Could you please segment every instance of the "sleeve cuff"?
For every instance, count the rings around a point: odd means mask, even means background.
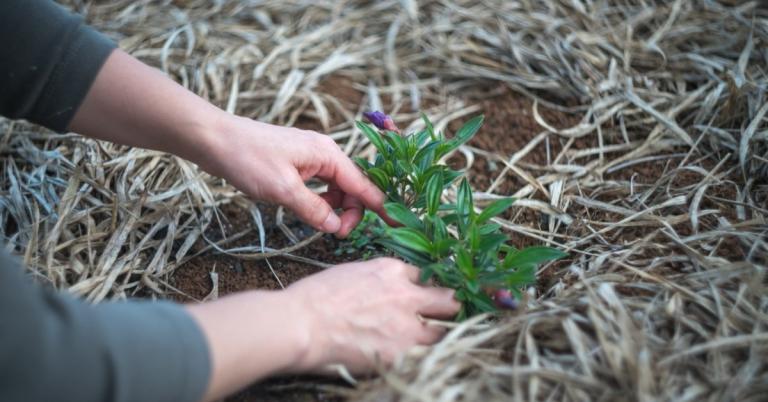
[[[81,24],[61,61],[53,72],[38,110],[38,115],[31,120],[58,132],[66,132],[70,122],[81,105],[107,58],[116,47],[115,43],[105,36],[86,25]]]

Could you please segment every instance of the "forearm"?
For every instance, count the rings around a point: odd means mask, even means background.
[[[229,115],[181,86],[155,69],[144,64],[120,50],[115,50],[108,58],[80,107],[77,111],[68,128],[72,131],[88,136],[121,144],[169,152],[201,164],[209,157],[205,154],[212,146],[212,135],[218,132],[215,127],[221,119]]]
[[[254,381],[271,375],[301,370],[301,361],[309,346],[309,332],[301,317],[302,311],[290,300],[288,295],[284,292],[250,291],[225,298],[213,303],[190,305],[187,309],[202,329],[208,341],[212,364],[211,377],[205,400],[215,400],[242,388]]]

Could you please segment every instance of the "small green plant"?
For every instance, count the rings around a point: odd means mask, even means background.
[[[360,222],[341,243],[339,248],[333,253],[338,256],[346,254],[357,254],[361,255],[363,260],[367,260],[376,255],[380,255],[383,249],[376,242],[385,236],[384,224],[380,217],[373,212],[366,210]]]
[[[496,311],[498,306],[512,308],[515,304],[512,294],[519,300],[524,288],[535,283],[535,271],[538,264],[565,256],[563,252],[547,247],[532,247],[519,250],[507,244],[509,237],[501,232],[501,226],[491,220],[514,204],[514,198],[499,199],[487,206],[480,212],[476,211],[471,188],[465,177],[460,180],[456,189],[455,203],[443,203],[443,195],[463,174],[439,163],[441,159],[471,139],[482,125],[483,117],[479,116],[471,119],[462,126],[452,138],[447,138],[441,133],[436,132],[430,120],[422,114],[426,129],[402,136],[390,117],[380,112],[365,113],[365,117],[376,126],[360,121],[356,124],[377,150],[373,163],[360,158],[355,159],[365,173],[388,197],[385,207],[387,214],[403,226],[386,228],[377,242],[421,269],[420,281],[425,282],[434,277],[440,285],[455,289],[457,299],[463,303],[458,320],[478,313]],[[493,299],[489,294],[489,290],[496,293]]]

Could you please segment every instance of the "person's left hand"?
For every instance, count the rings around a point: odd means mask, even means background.
[[[201,167],[210,173],[224,178],[252,198],[277,203],[289,208],[301,219],[318,230],[344,238],[358,224],[366,207],[387,219],[383,209],[385,195],[367,178],[330,137],[315,132],[268,124],[236,116],[228,115],[220,119],[217,129],[207,135],[209,153],[199,156],[196,161]],[[313,176],[329,184],[327,191],[321,194],[314,193],[303,183]],[[334,209],[342,209],[341,217],[335,213]]]

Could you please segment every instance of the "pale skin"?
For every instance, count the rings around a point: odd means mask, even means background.
[[[110,55],[69,126],[70,130],[99,139],[172,153],[195,163],[211,174],[224,178],[252,198],[284,205],[307,223],[321,231],[345,238],[360,220],[365,207],[383,215],[384,195],[368,180],[329,137],[314,132],[267,124],[228,114],[185,89],[157,71],[117,49]],[[204,400],[217,400],[261,378],[281,373],[324,372],[330,365],[341,364],[355,373],[370,371],[377,363],[389,364],[415,345],[430,345],[442,337],[443,329],[425,323],[421,318],[450,319],[460,307],[451,290],[418,284],[418,269],[395,259],[378,259],[372,261],[339,265],[301,280],[282,291],[248,291],[208,303],[185,306],[207,338],[212,364],[212,373]],[[303,183],[314,176],[328,183],[328,192],[317,195],[307,188]]]

